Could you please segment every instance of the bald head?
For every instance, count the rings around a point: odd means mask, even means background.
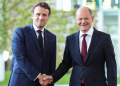
[[[89,7],[83,6],[84,7],[80,7],[76,12],[76,16],[79,14],[77,13],[84,12],[89,12],[90,16],[92,16],[92,11]]]
[[[76,22],[78,26],[83,33],[87,33],[90,29],[92,27],[93,19],[94,21],[94,16],[92,16],[92,12],[90,8],[83,6],[84,7],[80,7],[76,12]]]

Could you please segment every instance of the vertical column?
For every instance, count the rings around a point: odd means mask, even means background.
[[[120,0],[118,0],[118,4],[119,2],[120,3],[120,2]],[[119,5],[119,9],[120,9],[120,5]]]
[[[118,12],[118,51],[120,51],[120,9]],[[117,63],[117,71],[119,77],[120,75],[120,52],[118,52],[118,58],[116,59]]]
[[[103,0],[99,0],[99,10],[103,10],[102,9]]]
[[[63,0],[63,10],[66,11],[70,11],[71,9],[71,0]]]
[[[5,64],[3,59],[3,55],[1,53],[0,55],[0,81],[4,81],[5,77]]]
[[[96,25],[98,27],[96,29],[100,30],[98,31],[103,31],[103,23],[104,25],[103,17],[104,19],[103,11],[100,11],[100,9],[97,13],[97,18],[96,18],[98,21]]]
[[[86,0],[82,0],[82,5],[85,6],[86,6]]]
[[[63,8],[63,0],[55,0],[55,9],[58,10],[62,10]]]

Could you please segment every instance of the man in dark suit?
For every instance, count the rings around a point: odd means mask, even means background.
[[[15,60],[14,67],[11,76],[9,84],[9,86],[41,86],[40,84],[40,80],[42,76],[43,73],[48,74],[50,74],[55,71],[56,63],[56,37],[55,35],[44,28],[46,24],[49,19],[51,12],[51,10],[48,4],[44,2],[39,2],[34,6],[32,10],[32,14],[33,24],[32,24],[28,26],[17,28],[15,29],[12,40],[12,50]],[[49,82],[50,85],[48,86],[54,86],[54,84],[50,84]]]
[[[62,62],[59,66],[55,72],[50,75],[42,79],[47,80],[51,80],[54,82],[58,81],[71,67],[73,67],[71,76],[69,86],[117,86],[117,71],[115,57],[114,51],[110,36],[109,34],[102,32],[99,31],[92,27],[93,19],[94,21],[94,16],[92,16],[92,12],[90,8],[84,6],[84,7],[79,8],[76,13],[76,22],[80,30],[80,31],[77,32],[69,36],[67,36],[66,40],[66,44],[64,53],[64,57]],[[105,75],[105,64],[106,62],[107,70],[107,78]],[[42,85],[47,84],[45,83],[41,83]]]

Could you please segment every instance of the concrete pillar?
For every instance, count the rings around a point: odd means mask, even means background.
[[[3,59],[3,54],[0,54],[0,81],[4,81],[5,77],[5,63]]]
[[[55,0],[55,9],[58,10],[63,10],[63,0]]]
[[[100,30],[98,31],[103,31],[103,27],[104,23],[103,18],[104,18],[103,11],[98,11],[97,14],[97,18],[96,18],[98,21],[96,25],[98,27],[96,29]]]
[[[120,9],[118,12],[118,51],[120,51]],[[117,69],[118,77],[120,77],[120,52],[118,52],[118,58],[116,59],[117,63]]]

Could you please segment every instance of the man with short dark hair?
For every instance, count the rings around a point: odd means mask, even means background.
[[[33,24],[32,24],[28,26],[17,28],[15,29],[12,40],[12,50],[15,60],[14,67],[11,76],[9,84],[9,86],[41,86],[40,83],[41,78],[43,77],[42,74],[44,73],[49,75],[50,74],[55,71],[56,63],[56,36],[52,33],[45,29],[45,26],[47,22],[49,19],[51,12],[51,10],[48,4],[44,2],[39,2],[33,7],[32,12],[32,16],[31,16],[33,20]],[[49,83],[50,85],[48,86],[54,86],[54,84]]]

